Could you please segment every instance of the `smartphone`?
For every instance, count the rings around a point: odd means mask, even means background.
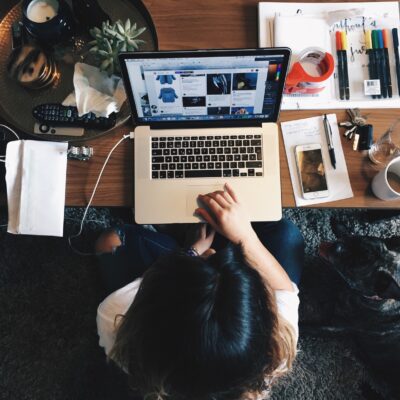
[[[329,195],[327,179],[326,178],[325,168],[320,144],[309,144],[305,145],[300,145],[295,147],[296,162],[300,180],[300,184],[303,198],[307,200],[327,197]]]

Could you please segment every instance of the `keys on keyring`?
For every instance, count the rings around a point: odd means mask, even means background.
[[[342,127],[353,127],[353,123],[349,121],[347,121],[339,123],[339,126]]]
[[[347,128],[345,132],[344,131],[344,136],[349,140],[355,139],[359,139],[359,128],[367,125],[367,118],[361,115],[361,111],[358,108],[354,109],[350,109],[346,110],[350,118],[350,121],[346,121],[339,123],[339,126]],[[356,150],[358,149],[358,143],[353,143],[353,149]]]
[[[350,117],[351,121],[354,124],[352,125],[363,126],[367,124],[367,118],[361,115],[360,110],[357,108],[353,109],[348,109],[347,112]]]
[[[355,134],[358,128],[358,126],[357,125],[345,131],[344,136],[349,140],[351,140]]]

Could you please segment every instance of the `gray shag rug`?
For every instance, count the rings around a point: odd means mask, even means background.
[[[0,400],[11,400],[89,400],[128,399],[132,398],[123,373],[106,362],[103,350],[99,348],[95,321],[97,307],[104,295],[97,271],[95,258],[77,255],[70,248],[65,238],[54,238],[15,236],[6,233],[6,213],[4,209],[0,214],[0,320]],[[295,222],[300,228],[305,238],[307,254],[303,281],[301,287],[301,306],[300,311],[301,329],[299,346],[300,350],[292,372],[280,380],[273,389],[272,399],[308,400],[312,399],[331,400],[385,399],[385,388],[363,361],[355,342],[350,337],[326,336],[318,333],[318,324],[326,324],[326,313],[329,296],[335,292],[335,277],[320,261],[317,255],[320,241],[335,240],[330,224],[331,218],[344,222],[350,233],[383,237],[400,236],[400,217],[396,216],[372,222],[368,213],[361,210],[316,210],[291,209],[284,211],[285,217]],[[83,236],[74,243],[83,252],[90,251],[95,238],[103,228],[130,218],[129,212],[119,214],[109,209],[91,209]],[[65,235],[76,232],[83,209],[66,209]],[[314,326],[312,330],[302,329],[308,326]]]

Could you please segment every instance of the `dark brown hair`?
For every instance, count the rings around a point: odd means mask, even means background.
[[[115,344],[109,356],[128,372],[132,384],[146,399],[201,400],[236,400],[261,392],[266,389],[273,376],[284,371],[283,366],[290,366],[295,354],[295,345],[293,333],[286,322],[278,319],[274,295],[265,285],[258,272],[244,262],[240,249],[232,246],[206,259],[176,254],[161,258],[146,272],[134,301],[124,317],[120,318]]]

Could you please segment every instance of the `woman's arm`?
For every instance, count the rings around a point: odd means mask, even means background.
[[[195,212],[211,225],[214,229],[233,243],[242,247],[243,253],[246,260],[249,265],[258,271],[267,284],[274,290],[282,290],[293,291],[294,289],[289,277],[277,260],[273,256],[261,243],[252,227],[244,207],[237,198],[232,188],[226,183],[224,191],[218,191],[204,195],[200,195],[199,198],[207,208],[198,208]]]

